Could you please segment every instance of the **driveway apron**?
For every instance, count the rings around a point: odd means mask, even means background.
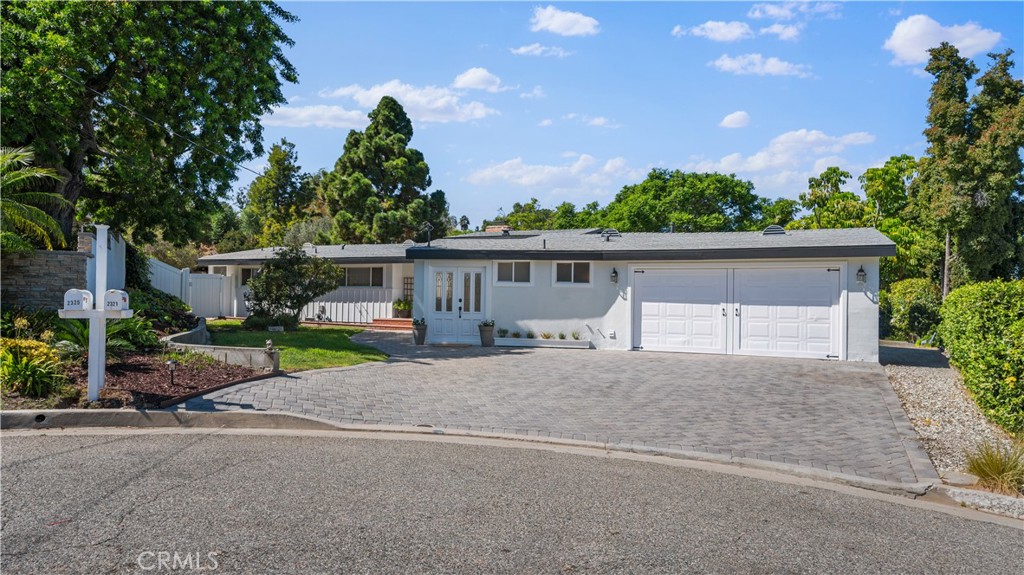
[[[409,333],[362,332],[353,339],[383,350],[392,356],[387,362],[294,373],[227,388],[187,401],[184,407],[192,411],[253,409],[296,412],[346,424],[374,424],[388,426],[428,426],[446,429],[611,443],[620,446],[694,452],[808,468],[890,482],[915,483],[938,479],[880,365],[812,360],[642,352],[547,349],[413,346]]]

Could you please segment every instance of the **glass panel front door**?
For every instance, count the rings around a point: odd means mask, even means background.
[[[483,319],[484,302],[485,268],[436,268],[432,269],[434,293],[432,314],[428,321],[428,340],[437,343],[450,342],[479,343],[478,325]]]

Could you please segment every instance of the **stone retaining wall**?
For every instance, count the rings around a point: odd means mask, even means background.
[[[15,306],[36,310],[56,310],[62,308],[64,292],[71,288],[87,289],[87,262],[91,255],[83,252],[37,250],[26,254],[5,254],[0,260],[0,296],[5,306]]]
[[[206,324],[205,318],[200,318],[198,326],[189,331],[160,338],[171,349],[202,353],[229,364],[249,367],[266,371],[279,371],[279,350],[254,347],[215,346],[210,344],[211,340]]]

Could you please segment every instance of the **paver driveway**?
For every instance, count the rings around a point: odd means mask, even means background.
[[[187,410],[222,410],[245,409],[291,411],[345,423],[393,425],[428,425],[442,428],[583,440],[752,459],[901,483],[928,481],[938,479],[880,366],[870,364],[709,355],[549,349],[416,347],[408,334],[363,332],[355,338],[390,353],[389,362],[296,373],[227,388],[186,402]]]

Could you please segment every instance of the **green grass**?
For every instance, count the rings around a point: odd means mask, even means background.
[[[286,371],[296,371],[354,365],[370,361],[384,361],[388,356],[375,348],[351,342],[350,337],[363,330],[354,328],[338,327],[320,327],[300,326],[298,331],[287,332],[248,331],[241,329],[241,320],[209,320],[206,325],[211,334],[213,345],[245,347],[264,347],[267,339],[273,339],[274,347],[280,349],[280,368]]]

